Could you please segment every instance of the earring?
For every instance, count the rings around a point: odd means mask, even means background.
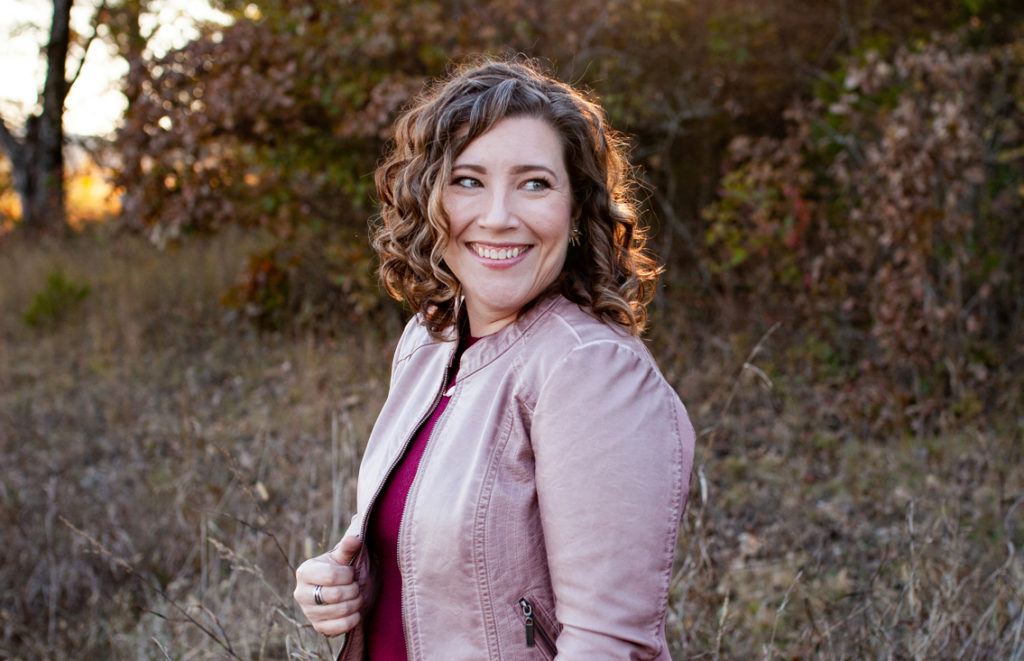
[[[574,247],[578,247],[580,243],[580,231],[578,227],[573,227],[570,234],[569,241],[570,246]]]

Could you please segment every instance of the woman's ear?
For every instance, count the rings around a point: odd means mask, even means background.
[[[582,208],[580,204],[574,199],[570,219],[570,227],[573,228],[580,229],[580,221],[582,214]]]

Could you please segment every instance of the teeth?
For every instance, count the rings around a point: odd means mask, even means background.
[[[525,249],[525,247],[501,248],[496,248],[477,245],[473,244],[473,250],[480,256],[487,259],[502,260],[514,258],[520,255]]]

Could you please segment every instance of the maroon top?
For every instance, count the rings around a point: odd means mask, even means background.
[[[401,459],[386,481],[372,508],[367,530],[368,545],[377,568],[378,592],[374,607],[368,614],[366,625],[366,658],[372,661],[406,661],[407,655],[401,609],[402,581],[397,560],[397,552],[400,524],[408,494],[432,431],[446,408],[450,398],[443,395],[428,419],[420,428]],[[467,334],[456,351],[444,389],[446,393],[456,379],[462,352],[478,340]]]

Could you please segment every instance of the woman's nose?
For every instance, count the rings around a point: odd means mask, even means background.
[[[480,215],[479,220],[480,226],[495,230],[507,229],[518,224],[518,218],[513,201],[507,192],[498,190],[491,193],[487,202],[487,206]]]

